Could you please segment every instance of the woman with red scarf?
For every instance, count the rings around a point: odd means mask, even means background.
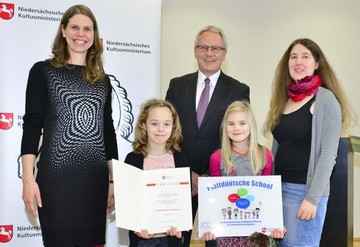
[[[313,247],[319,246],[330,189],[330,177],[336,161],[339,140],[342,128],[349,122],[349,110],[344,93],[336,76],[320,48],[316,43],[309,39],[297,39],[288,48],[278,64],[273,82],[272,95],[269,112],[265,124],[264,131],[265,135],[272,134],[274,139],[273,143],[274,167],[275,175],[282,175],[282,188],[284,224],[287,228],[287,232],[280,246],[309,246]]]

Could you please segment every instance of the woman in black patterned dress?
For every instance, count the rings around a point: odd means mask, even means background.
[[[113,198],[114,190],[112,182],[112,157],[117,159],[118,155],[115,131],[113,125],[111,103],[111,87],[109,78],[105,75],[101,58],[103,50],[96,20],[90,9],[82,5],[75,5],[68,9],[63,16],[52,49],[53,57],[48,60],[35,63],[29,74],[26,92],[26,101],[21,149],[23,172],[23,199],[27,210],[32,217],[37,217],[37,210],[39,215],[44,245],[48,247],[58,246],[64,247],[71,246],[92,247],[105,244],[106,213],[114,210]],[[39,141],[42,134],[42,139],[37,171],[36,180],[34,175],[35,161],[38,151]]]

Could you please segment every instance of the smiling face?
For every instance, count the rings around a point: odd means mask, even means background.
[[[223,49],[220,53],[216,54],[209,49],[205,52],[201,52],[195,47],[194,49],[195,57],[197,60],[200,71],[206,76],[209,77],[215,73],[220,69],[221,65],[224,60],[226,56],[227,51]],[[224,42],[222,38],[219,33],[208,31],[204,31],[200,36],[197,45],[204,46],[211,46],[224,47]]]
[[[148,115],[145,125],[147,132],[149,144],[150,147],[160,146],[164,145],[164,149],[167,141],[170,137],[172,132],[173,126],[173,119],[171,110],[167,107],[155,107],[150,109]]]
[[[66,27],[62,26],[62,32],[63,36],[66,40],[70,56],[69,62],[71,63],[71,60],[79,61],[78,57],[85,62],[86,55],[89,48],[93,45],[94,39],[94,30],[93,23],[89,17],[81,14],[77,14],[70,18]]]
[[[227,129],[227,134],[231,141],[233,146],[239,146],[239,148],[243,149],[243,147],[247,148],[248,146],[248,142],[250,135],[250,125],[247,116],[248,115],[244,112],[233,112],[228,115],[227,120],[226,131]]]
[[[311,52],[304,46],[300,44],[296,44],[291,51],[288,63],[289,71],[290,75],[294,81],[296,81],[304,78],[304,77],[313,75],[315,70],[318,68],[318,62],[316,62]]]

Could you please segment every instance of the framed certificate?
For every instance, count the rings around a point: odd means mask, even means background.
[[[147,229],[150,234],[166,232],[172,226],[177,227],[177,231],[187,231],[192,229],[191,193],[190,184],[190,172],[189,168],[175,168],[152,170],[142,170],[130,165],[113,159],[113,170],[115,197],[115,205],[116,226],[122,228],[139,232],[143,229]]]
[[[199,222],[198,226],[199,236],[202,236],[204,232],[212,231],[217,237],[228,236],[250,236],[254,231],[270,234],[274,228],[283,228],[282,198],[281,189],[281,176],[225,176],[223,177],[199,177],[198,183],[199,199],[199,206],[198,210]]]

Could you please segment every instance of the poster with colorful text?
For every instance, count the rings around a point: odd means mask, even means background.
[[[273,229],[278,228],[282,229],[283,225],[282,200],[281,187],[281,176],[232,176],[230,177],[199,177],[198,183],[199,195],[199,206],[198,210],[199,222],[199,236],[206,232],[210,231],[218,237],[227,236],[248,236],[255,231],[270,234]]]

